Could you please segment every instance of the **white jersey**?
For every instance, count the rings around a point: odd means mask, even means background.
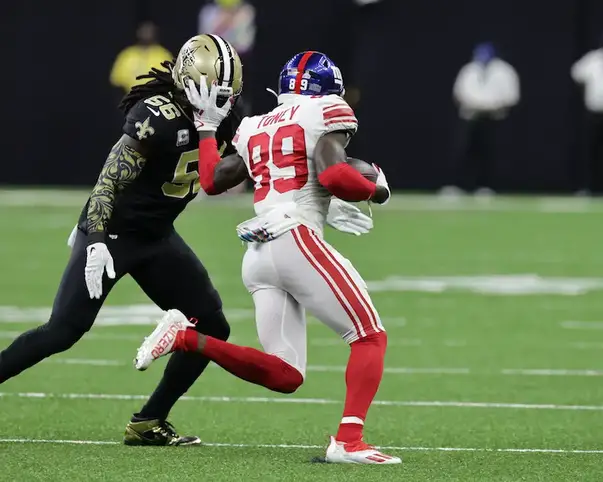
[[[250,176],[255,181],[254,205],[257,216],[285,215],[315,231],[322,233],[332,195],[318,182],[314,159],[314,153],[318,140],[329,132],[346,131],[353,135],[357,128],[357,121],[352,108],[338,95],[312,96],[285,94],[279,97],[279,105],[267,114],[244,118],[233,140],[233,144],[240,156],[244,159]]]

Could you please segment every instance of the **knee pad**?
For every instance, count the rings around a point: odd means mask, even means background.
[[[205,314],[200,317],[195,325],[195,330],[203,334],[219,339],[223,341],[227,341],[230,335],[230,326],[221,308],[213,313],[209,314]]]

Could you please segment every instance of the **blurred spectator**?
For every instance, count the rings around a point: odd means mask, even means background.
[[[218,35],[231,43],[237,51],[243,62],[252,49],[254,44],[256,30],[255,21],[255,10],[253,6],[243,0],[214,0],[214,1],[202,7],[199,13],[199,33],[206,33]]]
[[[145,74],[153,67],[160,67],[161,62],[168,60],[172,60],[173,56],[170,52],[158,43],[157,34],[157,26],[152,22],[148,21],[140,24],[136,32],[137,43],[122,50],[118,55],[113,65],[110,76],[110,81],[113,86],[121,88],[127,93],[130,91],[131,87],[138,83],[135,77]]]
[[[255,39],[256,28],[255,21],[255,8],[243,0],[215,0],[201,7],[198,19],[198,25],[199,33],[214,34],[219,36],[231,43],[239,55],[244,65],[249,62]],[[246,97],[242,96],[236,101],[241,105],[244,115],[251,115],[251,106]],[[245,190],[247,183],[245,182],[229,191],[237,194]]]
[[[351,37],[343,37],[343,41],[337,42],[339,49],[336,62],[338,63],[344,75],[345,92],[344,97],[346,101],[353,109],[357,109],[359,105],[361,97],[361,91],[356,81],[355,70],[355,59],[357,56],[359,42],[363,42],[360,34],[363,24],[372,10],[369,6],[381,2],[381,0],[352,0],[347,8],[338,8],[336,14],[341,20],[346,27],[347,31],[352,31],[356,34]],[[364,58],[360,62],[364,64]]]
[[[481,43],[476,46],[473,53],[473,59],[460,70],[454,86],[453,95],[459,109],[460,122],[454,166],[455,170],[456,188],[480,194],[491,194],[491,170],[496,149],[496,136],[499,122],[507,116],[510,108],[517,104],[520,98],[520,89],[518,75],[512,66],[498,57],[492,43]],[[445,192],[451,192],[449,187]]]
[[[581,194],[601,194],[603,190],[603,36],[599,48],[587,53],[572,66],[571,75],[575,82],[584,86],[584,102],[586,110],[587,144],[587,152],[585,165],[586,169],[585,175],[581,181]]]

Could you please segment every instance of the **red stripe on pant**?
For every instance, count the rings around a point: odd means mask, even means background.
[[[355,293],[355,294],[368,312],[371,320],[371,327],[364,326],[368,336],[372,326],[372,331],[377,333],[385,330],[378,327],[377,316],[368,300],[363,296],[362,291],[354,281],[348,271],[337,259],[324,242],[313,233],[312,232],[312,237],[316,243],[320,245],[326,253],[332,263],[340,268],[341,272],[343,272],[345,277],[351,286]]]
[[[301,225],[298,229],[302,242],[310,252],[316,261],[329,276],[343,295],[351,308],[360,322],[361,326],[360,328],[355,324],[359,336],[363,337],[377,332],[372,326],[370,314],[363,306],[360,300],[348,282],[321,248],[316,242],[308,228]],[[354,317],[349,317],[354,321]]]
[[[325,281],[352,322],[358,335],[361,336],[360,326],[359,326],[352,313],[341,297],[331,281],[323,272],[314,261],[306,252],[306,248],[310,252],[310,248],[306,246],[301,239],[299,231],[302,226],[291,231],[295,241],[299,249],[313,267],[321,276]]]

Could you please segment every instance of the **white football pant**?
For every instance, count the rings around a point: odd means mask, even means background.
[[[304,226],[299,226],[274,240],[266,243],[250,243],[243,260],[242,275],[245,285],[253,297],[256,310],[256,322],[259,339],[265,352],[279,357],[297,369],[305,377],[307,360],[306,321],[306,309],[341,336],[345,342],[350,343],[367,336],[385,331],[367,290],[366,284],[351,263],[313,231]]]

